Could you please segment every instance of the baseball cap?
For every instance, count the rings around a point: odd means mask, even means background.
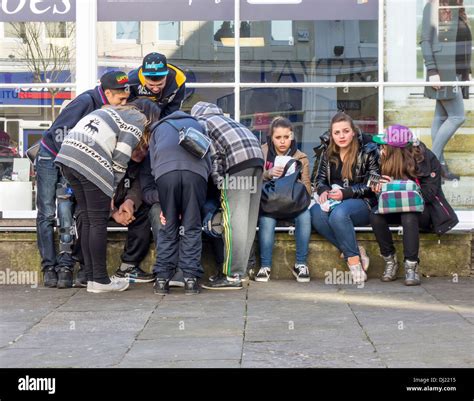
[[[158,53],[154,52],[145,56],[143,60],[142,69],[142,74],[145,76],[154,76],[152,77],[166,76],[168,73],[167,60],[165,55]]]
[[[401,125],[391,125],[382,133],[373,136],[372,140],[376,143],[384,145],[384,144],[395,147],[403,148],[409,145],[417,142],[417,140],[410,129],[408,127]]]
[[[102,76],[100,80],[101,84],[103,90],[112,89],[121,90],[119,89],[128,90],[130,85],[129,84],[128,75],[121,71],[111,71],[106,73]]]

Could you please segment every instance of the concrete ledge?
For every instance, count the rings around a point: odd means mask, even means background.
[[[470,276],[473,234],[446,234],[440,237],[433,234],[421,234],[420,245],[421,273],[426,276],[451,276],[455,273],[459,276]],[[2,263],[1,270],[9,269],[15,271],[40,271],[40,259],[36,242],[36,233],[5,232],[0,234],[0,259]],[[310,243],[310,253],[308,263],[313,278],[324,278],[326,272],[336,269],[340,271],[347,271],[346,263],[339,258],[339,253],[329,242],[319,235],[313,233]],[[273,256],[272,279],[289,279],[293,277],[289,269],[295,262],[295,245],[294,236],[287,233],[277,233],[275,239],[275,247]],[[383,261],[379,254],[378,246],[372,233],[357,233],[357,237],[361,244],[366,248],[371,260],[369,271],[369,277],[378,278],[383,270]],[[120,264],[120,256],[124,247],[125,233],[121,232],[109,233],[107,256],[109,274],[112,274]],[[215,265],[208,242],[204,240],[203,263],[207,276],[214,273]],[[150,252],[141,266],[146,270],[150,270],[155,258],[154,243],[150,247]],[[402,247],[402,237],[393,232],[399,260],[403,260]]]

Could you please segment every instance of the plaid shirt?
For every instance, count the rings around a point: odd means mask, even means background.
[[[204,102],[199,102],[191,109],[191,115],[199,121],[207,131],[208,135],[212,140],[211,144],[212,178],[216,184],[231,168],[251,159],[261,159],[263,164],[264,157],[257,137],[245,126],[225,116],[220,108],[213,104]]]

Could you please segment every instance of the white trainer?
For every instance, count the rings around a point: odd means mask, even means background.
[[[92,281],[88,282],[87,292],[96,293],[114,292],[118,292],[125,291],[129,286],[129,282],[128,278],[111,277],[111,282],[108,284],[103,284],[96,282]]]
[[[362,263],[359,263],[355,265],[349,265],[349,268],[351,272],[353,282],[356,284],[360,284],[366,281],[367,279],[367,275],[364,270],[361,264]]]

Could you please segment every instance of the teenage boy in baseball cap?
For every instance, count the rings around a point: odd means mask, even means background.
[[[112,71],[104,74],[100,80],[100,85],[79,95],[66,106],[53,123],[51,127],[44,132],[40,147],[35,159],[35,165],[37,181],[37,238],[45,287],[68,288],[72,286],[73,270],[75,262],[72,257],[72,251],[74,240],[72,233],[73,219],[73,204],[66,183],[54,161],[64,139],[72,128],[85,116],[91,112],[108,104],[116,106],[125,104],[129,94],[129,84],[127,74],[121,71]],[[59,254],[57,256],[54,240],[54,227],[56,215],[56,199],[58,199],[58,210],[60,239]]]
[[[141,67],[131,71],[128,76],[131,85],[129,102],[138,97],[147,97],[156,103],[161,108],[161,118],[165,117],[170,114],[180,109],[185,95],[185,87],[186,77],[184,72],[175,66],[168,63],[165,55],[154,52],[145,56]]]

